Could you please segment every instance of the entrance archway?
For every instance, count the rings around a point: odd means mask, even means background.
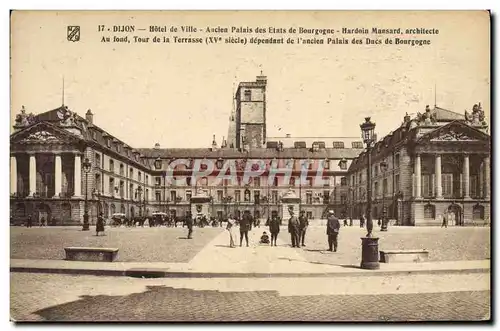
[[[453,215],[453,219],[456,221],[452,224],[448,224],[451,225],[456,225],[458,226],[463,225],[462,215],[462,211],[461,207],[457,204],[453,204],[448,207],[448,212],[452,213]]]
[[[44,218],[46,222],[51,218],[51,211],[50,207],[47,204],[41,203],[37,206],[37,215],[38,213],[36,220],[40,221],[43,217]]]

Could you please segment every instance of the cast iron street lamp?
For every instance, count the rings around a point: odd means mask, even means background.
[[[366,269],[379,269],[380,267],[379,263],[378,242],[379,238],[373,237],[372,232],[373,228],[373,224],[371,212],[372,207],[371,168],[371,148],[374,141],[374,135],[375,123],[370,121],[370,117],[366,117],[365,122],[360,125],[363,141],[366,145],[367,165],[367,208],[366,213],[367,229],[367,233],[366,237],[362,238],[362,255],[361,268]]]
[[[383,185],[384,181],[382,181],[382,220],[381,231],[385,231],[384,232],[388,230],[387,221],[387,210],[385,204],[385,194],[386,186]],[[380,163],[380,167],[382,174],[382,178],[384,178],[386,170],[387,170],[388,166],[387,162],[384,161]]]
[[[91,163],[88,158],[85,158],[85,159],[82,165],[83,165],[83,169],[85,173],[85,192],[84,209],[83,222],[83,226],[82,231],[88,231],[89,229],[89,225],[88,204],[88,173],[90,172],[91,168]]]

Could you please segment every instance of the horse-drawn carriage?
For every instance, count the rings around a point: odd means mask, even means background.
[[[126,223],[126,215],[122,213],[116,213],[111,216],[111,226],[118,227]]]

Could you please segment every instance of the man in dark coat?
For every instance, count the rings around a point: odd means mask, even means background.
[[[288,232],[290,233],[291,237],[292,247],[300,247],[300,242],[299,238],[300,232],[300,225],[299,221],[295,215],[294,217],[294,212],[290,210],[290,218],[288,224]]]
[[[192,239],[193,227],[193,219],[190,212],[188,211],[185,217],[185,223],[188,228],[188,235],[187,239]]]
[[[303,247],[305,246],[304,242],[307,229],[309,222],[304,210],[303,209],[300,213],[299,219],[300,227],[300,234],[299,239]]]
[[[280,222],[278,218],[279,217],[273,217],[269,222],[268,227],[269,225],[269,230],[271,234],[271,246],[273,246],[273,242],[274,242],[274,246],[276,246],[276,243],[277,237],[280,231]]]
[[[245,211],[243,216],[241,220],[240,221],[240,247],[242,247],[243,238],[245,238],[247,248],[249,246],[248,237],[248,233],[251,228],[252,222],[253,221],[250,213],[247,209],[247,211]]]
[[[29,215],[27,221],[27,228],[31,228],[32,226],[32,219],[31,215]]]
[[[329,210],[328,214],[327,223],[327,231],[329,247],[329,251],[333,251],[335,252],[337,251],[338,241],[337,242],[340,227],[340,223],[338,219],[338,218],[335,217],[334,212],[333,210]]]

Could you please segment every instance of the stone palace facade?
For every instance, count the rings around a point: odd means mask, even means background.
[[[27,113],[24,107],[17,116],[10,142],[11,188],[11,222],[20,224],[30,215],[35,222],[43,217],[51,224],[82,224],[86,197],[92,225],[101,211],[107,219],[118,212],[129,217],[150,215],[154,212],[164,212],[172,216],[183,216],[193,208],[191,199],[201,193],[208,198],[208,213],[213,217],[238,216],[248,209],[255,217],[266,218],[274,214],[286,219],[288,209],[283,207],[291,196],[312,220],[322,218],[328,209],[334,209],[337,215],[358,217],[366,207],[366,171],[364,149],[360,138],[268,137],[266,131],[266,76],[259,75],[255,82],[241,82],[234,97],[235,107],[230,115],[228,137],[219,145],[214,137],[208,148],[161,148],[159,143],[152,148],[133,148],[97,125],[90,110],[82,117],[64,106],[36,115]],[[407,225],[435,224],[437,215],[451,207],[462,224],[489,218],[490,184],[490,137],[479,109],[465,116],[436,107],[415,119],[406,116],[402,125],[389,135],[376,143],[373,153],[374,216],[380,212],[382,204],[389,206],[389,215]],[[255,160],[292,169],[290,182],[280,175],[270,182],[268,171],[246,183],[241,182],[246,163]],[[193,164],[196,160],[209,160],[217,165],[213,174],[192,180]],[[227,160],[238,163],[236,183],[228,180],[217,182],[216,175]],[[174,186],[168,179],[170,164],[180,159],[189,160],[188,164],[177,166],[173,175],[177,181]],[[315,177],[319,168],[325,181],[321,186],[315,185]],[[383,159],[389,164],[388,170],[382,174],[377,167]],[[87,158],[91,166],[85,170],[82,162]],[[298,179],[305,174],[304,182]],[[305,170],[303,160],[308,162]]]

